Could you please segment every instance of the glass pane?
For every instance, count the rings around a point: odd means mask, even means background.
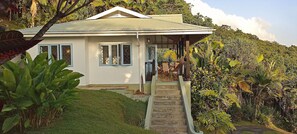
[[[57,46],[51,46],[51,53],[55,60],[59,59],[58,58],[58,50]]]
[[[121,55],[122,57],[121,52],[121,45],[119,43],[118,47],[118,51],[119,53],[118,57],[119,55],[118,60],[120,62],[121,62]],[[118,63],[120,64],[122,63]]]
[[[112,45],[112,64],[118,64],[118,59],[117,52],[118,48],[117,50],[117,45]]]
[[[70,66],[71,65],[71,61],[72,61],[71,57],[72,57],[71,51],[71,47],[69,46],[63,45],[62,47],[61,45],[62,53],[62,59],[66,61],[66,64],[67,62]]]
[[[102,53],[101,59],[101,63],[104,64],[109,64],[109,53],[108,46],[101,46],[101,55]]]
[[[148,47],[148,60],[152,60],[155,59],[155,47],[150,47],[152,46]]]
[[[40,53],[48,52],[48,46],[40,46]]]
[[[123,45],[123,64],[131,64],[131,52],[130,45]]]

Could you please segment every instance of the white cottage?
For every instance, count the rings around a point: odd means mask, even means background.
[[[189,46],[194,43],[211,34],[214,30],[209,28],[200,26],[183,23],[182,14],[153,15],[145,15],[120,7],[116,7],[84,20],[75,21],[53,25],[44,36],[44,40],[32,48],[27,51],[34,57],[43,52],[48,52],[49,56],[52,55],[57,59],[65,59],[69,65],[68,68],[81,73],[85,75],[81,79],[80,86],[112,86],[110,87],[124,86],[131,90],[140,90],[151,94],[148,105],[145,123],[145,128],[151,128],[159,132],[164,133],[181,132],[194,133],[193,124],[190,109],[190,77]],[[21,30],[25,37],[32,37],[38,32],[41,27],[37,27]],[[176,115],[172,114],[176,110],[180,109],[179,105],[183,105],[186,118],[180,114]],[[182,124],[168,125],[168,124],[177,121],[187,120],[187,128]],[[163,58],[164,52],[172,52],[175,58]],[[175,118],[154,119],[160,117],[165,114],[174,116]],[[165,107],[169,108],[173,106],[173,110],[161,111],[162,107],[167,104],[170,105]],[[182,104],[175,102],[180,100],[174,98],[182,98]],[[154,108],[162,112],[154,113]],[[167,98],[167,100],[162,99]]]
[[[46,52],[58,59],[65,59],[69,64],[69,69],[85,74],[81,79],[80,85],[84,86],[89,85],[130,85],[128,86],[138,85],[143,82],[145,84],[146,81],[151,80],[148,75],[151,72],[158,76],[158,68],[160,69],[161,62],[157,62],[157,49],[162,48],[169,48],[177,52],[178,58],[186,54],[187,41],[191,44],[199,40],[212,33],[212,29],[205,27],[183,23],[182,14],[154,15],[145,15],[120,7],[115,7],[111,9],[84,20],[75,21],[53,25],[44,36],[44,40],[37,45],[27,51],[34,57],[42,52]],[[41,27],[36,27],[27,29],[21,30],[25,37],[33,37]],[[154,58],[155,64],[155,68],[150,65]]]

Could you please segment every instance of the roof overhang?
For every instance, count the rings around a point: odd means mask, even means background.
[[[132,36],[136,35],[140,36],[153,35],[198,35],[205,34],[210,35],[214,31],[212,28],[211,30],[201,31],[110,31],[92,32],[53,32],[47,33],[43,36],[46,37],[69,37],[86,36]],[[32,37],[36,34],[34,33],[30,34],[26,34],[25,37]]]
[[[188,35],[189,37],[190,43],[192,44],[202,39],[211,34],[212,34],[213,30],[209,31],[210,30],[206,31],[148,31],[131,31],[127,32],[119,31],[118,32],[114,31],[108,31],[93,33],[89,32],[79,33],[67,33],[63,32],[47,33],[42,37],[54,38],[65,37],[96,37],[101,36],[99,37],[118,36],[135,36],[136,39],[139,36],[169,36],[176,39],[177,40],[183,36],[184,36]],[[36,34],[26,34],[25,37],[29,38],[34,36]]]

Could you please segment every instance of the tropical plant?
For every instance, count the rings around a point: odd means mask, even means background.
[[[217,110],[210,110],[210,111],[202,113],[201,114],[197,116],[197,120],[199,121],[195,121],[195,126],[204,126],[206,127],[202,129],[205,133],[209,133],[222,134],[227,133],[235,129],[235,127],[232,122],[230,116],[230,115],[223,111]]]
[[[234,90],[229,88],[230,80],[230,75],[228,74],[230,66],[229,65],[227,59],[221,56],[220,53],[224,45],[219,42],[212,42],[206,39],[201,42],[198,47],[192,48],[192,59],[196,65],[191,69],[192,93],[192,114],[195,120],[197,127],[205,131],[210,132],[227,133],[235,129],[235,128],[231,121],[231,116],[226,113],[227,109],[234,104],[238,107],[240,107],[240,105]]]
[[[262,64],[257,67],[255,71],[251,76],[253,80],[252,84],[253,96],[253,102],[255,105],[255,117],[256,117],[261,114],[259,113],[260,107],[264,105],[265,101],[273,99],[277,99],[282,97],[283,95],[282,91],[283,87],[281,83],[284,79],[285,81],[285,75],[276,68],[274,62],[269,62],[271,63]]]
[[[170,49],[171,50],[166,50],[163,56],[163,58],[168,60],[169,61],[176,61],[177,59],[177,57],[176,52]]]
[[[75,89],[79,82],[79,78],[83,75],[64,68],[68,66],[64,60],[55,61],[53,57],[50,61],[47,57],[48,53],[39,54],[33,61],[27,52],[26,58],[21,60],[19,63],[14,63],[9,61],[2,66],[1,67],[2,70],[0,74],[0,100],[4,100],[4,105],[0,116],[5,119],[2,128],[3,133],[7,133],[13,128],[18,128],[19,132],[23,133],[27,127],[37,128],[44,125],[48,125],[53,119],[63,112],[65,106],[72,102],[75,97],[76,92]]]

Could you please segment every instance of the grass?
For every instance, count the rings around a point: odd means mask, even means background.
[[[113,92],[105,91],[79,91],[79,97],[80,99],[73,104],[68,108],[66,110],[60,118],[53,122],[50,126],[35,130],[28,131],[31,133],[61,133],[66,134],[79,133],[114,134],[120,133],[123,134],[149,134],[154,132],[145,130],[140,127],[144,125],[144,121],[146,109],[146,104],[142,102],[137,102],[122,95]]]
[[[279,128],[273,128],[264,126],[256,122],[240,121],[241,122],[237,122],[233,124],[237,127],[241,126],[248,127],[250,127],[248,126],[253,127],[262,128],[263,130],[263,134],[290,134],[290,133],[286,131]],[[242,131],[242,133],[248,134],[250,133],[254,133],[251,131]]]
[[[266,127],[260,124],[255,121],[253,122],[245,121],[241,121],[239,122],[234,123],[235,126],[254,126],[261,127],[265,128]]]

